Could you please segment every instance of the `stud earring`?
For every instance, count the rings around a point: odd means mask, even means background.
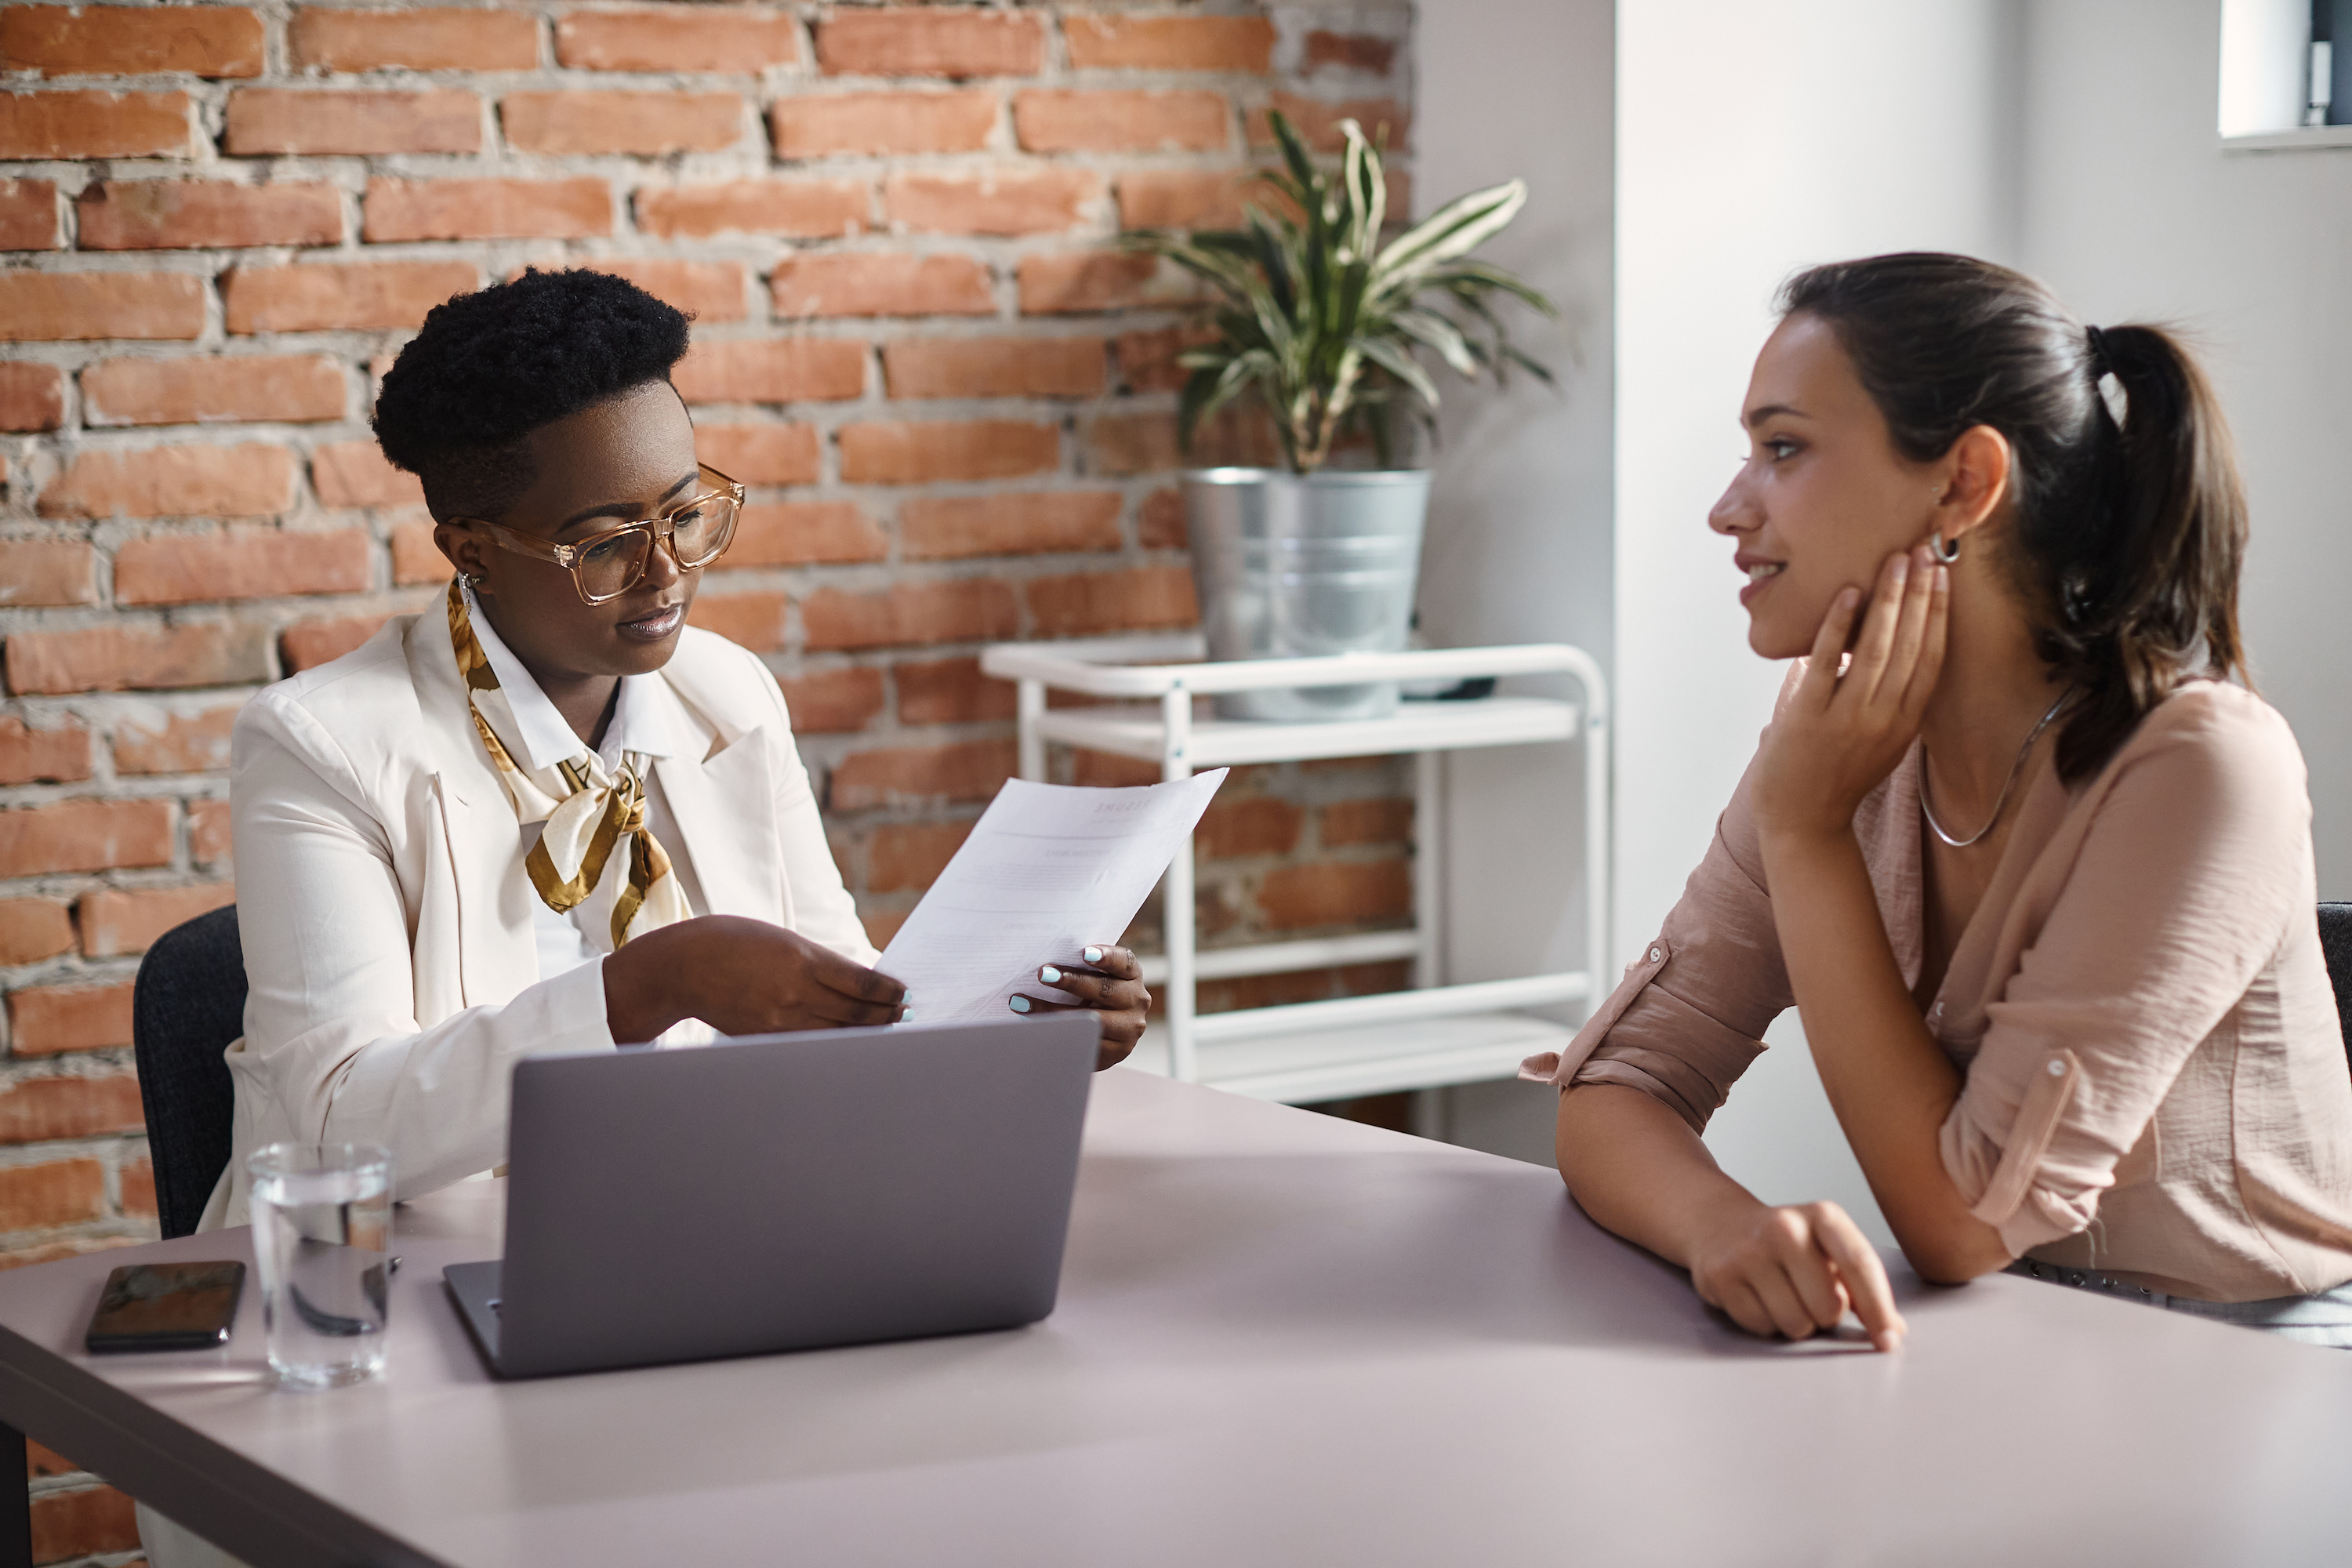
[[[1956,563],[1959,555],[1959,545],[1957,538],[1947,542],[1939,531],[1931,534],[1929,543],[1932,551],[1937,560],[1946,564]]]

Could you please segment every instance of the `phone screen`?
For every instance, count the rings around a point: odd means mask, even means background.
[[[119,1267],[109,1276],[85,1338],[90,1353],[212,1348],[228,1341],[246,1270],[242,1261],[148,1264]]]

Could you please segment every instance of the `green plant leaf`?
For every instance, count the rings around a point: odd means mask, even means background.
[[[1465,255],[1509,225],[1526,203],[1527,190],[1524,181],[1516,180],[1459,198],[1391,242],[1379,256],[1380,286],[1385,294],[1404,287],[1433,268]]]
[[[1412,357],[1411,352],[1390,338],[1363,338],[1353,345],[1363,356],[1395,376],[1416,395],[1424,405],[1433,409],[1440,403],[1437,388],[1425,371]]]
[[[1395,329],[1438,353],[1449,366],[1466,378],[1475,379],[1483,363],[1476,349],[1453,322],[1433,311],[1409,308],[1396,312],[1390,319]]]

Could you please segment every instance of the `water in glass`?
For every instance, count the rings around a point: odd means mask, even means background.
[[[249,1157],[253,1236],[263,1296],[268,1361],[282,1384],[318,1389],[351,1383],[378,1372],[384,1363],[391,1237],[391,1167],[387,1152],[369,1144],[272,1144]]]

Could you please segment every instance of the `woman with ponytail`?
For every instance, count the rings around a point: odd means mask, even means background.
[[[1790,280],[1741,413],[1749,454],[1708,520],[1734,543],[1755,652],[1798,662],[1713,842],[1661,932],[1565,1052],[1530,1059],[1523,1074],[1560,1086],[1558,1161],[1573,1196],[1600,1224],[1689,1269],[1698,1294],[1751,1332],[1803,1339],[1854,1311],[1882,1350],[1905,1333],[1878,1257],[1836,1205],[1764,1205],[1716,1166],[1699,1136],[1780,1012],[1794,1004],[1835,1114],[1906,1258],[1926,1279],[1954,1284],[2000,1268],[2347,1348],[2352,1334],[2352,1080],[2318,938],[2305,769],[2286,722],[2247,687],[2234,606],[2247,521],[2226,428],[2207,383],[2178,341],[2153,326],[2084,327],[2032,279],[1969,258],[1914,253],[1816,268]]]

